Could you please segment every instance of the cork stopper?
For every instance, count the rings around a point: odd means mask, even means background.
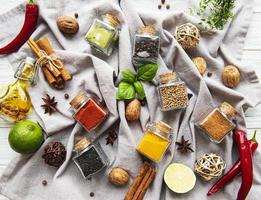
[[[150,26],[145,26],[141,27],[138,29],[138,33],[142,33],[155,34],[156,32],[156,30],[153,26],[149,25]]]
[[[168,138],[170,133],[172,129],[172,127],[167,124],[166,123],[162,121],[159,121],[155,123],[155,125],[156,129],[160,131],[160,133],[163,137]]]
[[[106,14],[105,16],[105,20],[111,24],[112,26],[116,27],[120,25],[120,21],[118,17],[115,15],[110,14]]]
[[[91,144],[91,142],[86,138],[84,138],[82,139],[75,144],[74,146],[74,150],[78,152],[79,152],[83,150]]]
[[[237,113],[237,112],[233,106],[226,102],[223,102],[219,107],[219,108],[221,111],[221,112],[225,114],[229,119],[234,117]]]
[[[75,110],[79,108],[86,99],[88,98],[86,93],[84,91],[80,91],[70,102],[71,107],[75,109]]]
[[[32,65],[34,65],[36,61],[35,59],[27,56],[25,60],[25,63]]]
[[[161,84],[168,83],[166,82],[172,81],[176,81],[177,79],[177,74],[174,72],[170,72],[166,73],[159,75],[159,79]]]

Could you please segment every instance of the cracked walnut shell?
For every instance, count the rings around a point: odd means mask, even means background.
[[[127,184],[130,178],[130,177],[127,171],[122,168],[118,167],[114,168],[113,168],[109,174],[109,178],[108,176],[110,183],[111,183],[117,186],[123,186]]]
[[[237,87],[240,82],[240,73],[237,67],[232,65],[229,65],[225,67],[222,73],[222,77],[224,85],[230,88],[234,88]]]

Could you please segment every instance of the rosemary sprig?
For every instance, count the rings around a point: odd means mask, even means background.
[[[195,9],[197,15],[201,17],[201,21],[206,23],[209,25],[211,29],[215,29],[222,30],[228,21],[234,17],[233,8],[234,10],[235,4],[235,0],[201,0],[199,4],[199,7]]]

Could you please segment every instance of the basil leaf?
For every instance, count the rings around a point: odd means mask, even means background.
[[[138,97],[139,99],[143,100],[145,98],[145,94],[143,86],[141,82],[142,81],[136,81],[135,83],[134,81],[134,86],[136,93],[137,91]]]
[[[122,72],[123,81],[125,81],[131,83],[135,82],[136,76],[134,73],[129,70],[126,70]]]
[[[120,100],[126,100],[135,98],[135,95],[136,93],[133,85],[127,82],[122,81],[119,85],[117,91],[117,99]]]
[[[158,69],[158,65],[156,64],[151,63],[149,64],[145,64],[140,67],[139,67],[137,76],[138,80],[147,81],[152,81],[156,74]]]

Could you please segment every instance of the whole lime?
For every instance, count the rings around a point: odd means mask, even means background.
[[[28,120],[24,120],[19,122],[18,122],[11,128],[8,139],[10,145],[13,150],[19,153],[24,154],[29,154],[34,152],[37,151],[43,142],[44,138],[41,127],[36,123],[32,121]]]

